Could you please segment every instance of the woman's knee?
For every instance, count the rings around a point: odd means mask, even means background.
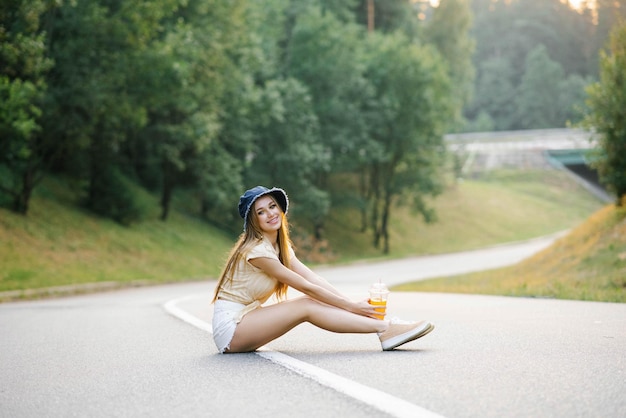
[[[304,296],[298,301],[306,316],[306,320],[310,320],[314,316],[322,312],[323,311],[331,308],[330,306],[323,303],[312,298],[308,296]]]

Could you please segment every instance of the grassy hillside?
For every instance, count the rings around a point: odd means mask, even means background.
[[[150,220],[131,227],[124,227],[105,219],[95,217],[79,208],[73,186],[58,179],[49,179],[35,191],[28,217],[20,216],[0,208],[0,291],[40,288],[71,284],[146,281],[154,282],[177,281],[216,277],[235,238],[195,218],[173,211],[168,222],[157,221],[158,199],[143,192],[146,205],[156,209]],[[450,252],[539,236],[574,227],[601,206],[598,202],[563,173],[550,170],[533,172],[498,172],[479,180],[465,181],[449,189],[433,203],[438,213],[439,222],[427,226],[405,206],[394,207],[391,228],[391,257],[430,253]],[[325,231],[330,249],[319,257],[307,257],[306,241],[296,240],[301,258],[323,262],[341,262],[364,258],[380,257],[380,251],[371,247],[371,234],[359,233],[359,214],[351,209],[340,207],[334,211]],[[293,220],[294,237],[298,235],[297,219]]]
[[[414,283],[399,286],[394,290],[450,292],[542,297],[615,302],[626,302],[626,208],[608,205],[595,213],[552,246],[514,266],[500,269]]]
[[[24,289],[71,284],[114,281],[125,282],[140,280],[161,281],[184,280],[212,277],[218,274],[225,256],[234,240],[202,221],[173,212],[167,223],[157,220],[156,211],[151,220],[129,227],[124,227],[112,221],[96,217],[81,210],[76,204],[76,198],[68,186],[59,180],[51,179],[37,189],[28,216],[24,217],[5,210],[0,211],[0,290]],[[157,200],[146,194],[145,199],[157,209]]]
[[[390,227],[391,257],[452,252],[479,248],[505,242],[524,240],[565,230],[574,227],[603,205],[561,170],[542,170],[522,171],[504,170],[487,173],[477,180],[467,180],[450,187],[432,202],[439,221],[427,225],[407,207],[400,204],[394,206]],[[334,212],[325,231],[332,248],[340,249],[339,259],[371,258],[380,256],[380,251],[373,248],[371,234],[359,234],[360,216],[357,210],[342,209]]]

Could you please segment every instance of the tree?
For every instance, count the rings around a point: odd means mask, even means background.
[[[84,205],[98,214],[111,217],[123,223],[131,222],[139,214],[134,211],[125,213],[126,209],[135,207],[135,198],[125,178],[133,174],[122,152],[128,140],[147,123],[147,112],[145,104],[145,78],[141,73],[146,52],[155,38],[160,36],[162,19],[177,8],[177,0],[154,0],[143,2],[130,2],[114,0],[101,0],[92,2],[68,2],[48,17],[50,30],[50,52],[55,61],[55,66],[49,77],[49,91],[45,116],[43,120],[44,134],[49,142],[54,143],[57,156],[55,168],[85,181]]]
[[[28,212],[30,197],[35,186],[42,176],[44,157],[48,147],[41,139],[41,119],[44,96],[47,88],[45,77],[53,63],[47,54],[45,44],[46,36],[42,28],[41,17],[49,6],[43,1],[8,0],[0,4],[0,204],[6,203],[16,212],[23,214]]]
[[[479,75],[476,86],[476,91],[481,93],[475,96],[472,102],[470,115],[476,119],[478,115],[482,115],[483,120],[488,115],[493,121],[495,130],[505,130],[512,129],[515,125],[517,116],[515,101],[517,94],[514,82],[514,71],[511,67],[510,63],[504,58],[491,58],[480,64],[479,71]]]
[[[377,153],[368,157],[368,193],[371,210],[371,226],[374,232],[374,245],[379,247],[382,241],[383,252],[389,253],[389,223],[392,205],[408,202],[428,221],[432,219],[433,212],[426,204],[424,197],[441,192],[440,169],[444,153],[443,134],[453,115],[454,104],[449,98],[451,94],[450,84],[445,65],[440,56],[433,48],[417,46],[397,32],[393,35],[381,36],[372,33],[368,40],[369,59],[366,76],[374,87],[376,99],[373,103],[371,130],[370,134],[379,146]]]
[[[451,98],[455,103],[455,116],[449,130],[456,130],[463,126],[462,115],[463,110],[469,103],[472,96],[475,73],[472,58],[475,48],[475,40],[468,35],[472,24],[472,14],[467,0],[442,0],[435,10],[432,17],[427,23],[424,32],[426,42],[435,46],[447,64],[449,77],[452,84],[454,93]]]
[[[364,44],[362,40],[366,29],[354,23],[343,23],[329,13],[324,14],[316,8],[311,8],[307,14],[299,19],[294,29],[291,46],[290,75],[298,79],[308,87],[313,100],[313,108],[319,122],[319,140],[324,152],[329,156],[328,163],[315,167],[313,171],[313,181],[318,189],[328,190],[328,174],[340,172],[352,172],[360,166],[360,155],[367,146],[369,139],[367,134],[368,120],[365,110],[367,102],[372,99],[373,92],[371,86],[364,77]],[[313,222],[315,237],[320,240],[326,214],[310,212],[315,215]]]
[[[600,81],[593,84],[587,89],[588,95],[587,103],[589,110],[584,121],[583,126],[595,131],[598,142],[592,164],[598,171],[602,182],[616,194],[616,205],[624,205],[623,195],[626,195],[626,43],[626,24],[622,24],[612,31],[610,38],[608,51],[600,51]]]
[[[578,123],[583,116],[583,111],[585,104],[585,100],[587,96],[585,88],[593,82],[593,78],[589,76],[585,78],[577,74],[572,74],[560,82],[560,87],[558,121],[566,126]]]
[[[571,75],[566,77],[559,63],[551,60],[545,47],[540,45],[531,52],[527,59],[524,76],[515,100],[517,112],[517,119],[511,127],[525,129],[558,127],[565,126],[567,122],[577,122],[580,118],[578,111],[584,104],[584,89],[589,81],[576,74]],[[498,112],[494,109],[494,115]]]
[[[597,52],[603,49],[609,41],[612,30],[626,20],[626,9],[624,1],[606,0],[595,0],[594,3],[596,14],[592,32],[590,37],[594,43],[591,50],[594,54],[593,56],[594,70],[598,71],[600,67],[598,63],[599,56]]]
[[[262,88],[253,83],[254,72],[245,72],[246,64],[240,61],[231,66],[230,76],[224,80],[224,92],[220,100],[218,117],[219,129],[215,136],[190,159],[189,170],[193,178],[194,185],[200,200],[200,213],[203,218],[228,229],[229,225],[236,225],[238,232],[240,223],[235,221],[239,217],[233,210],[232,197],[240,194],[243,188],[246,160],[253,150],[256,131],[261,119],[258,111]]]
[[[368,19],[371,17],[373,21],[373,29],[386,33],[391,33],[400,30],[410,37],[415,29],[416,15],[413,11],[413,2],[406,0],[359,0],[358,5],[354,8],[357,22],[366,27],[368,26]],[[368,10],[371,5],[372,9]]]
[[[244,180],[246,185],[265,184],[269,187],[279,185],[290,191],[290,198],[299,203],[293,207],[295,213],[304,219],[311,219],[314,225],[320,225],[320,219],[326,216],[330,206],[329,195],[314,184],[314,174],[318,168],[329,164],[329,155],[324,150],[319,137],[319,125],[307,87],[297,80],[290,78],[285,80],[273,80],[266,83],[257,111],[261,116],[261,124],[257,128],[253,151],[248,157],[249,162],[245,172]]]
[[[539,128],[548,128],[560,126],[559,113],[560,84],[564,77],[564,72],[560,65],[549,58],[546,47],[539,44],[527,57],[523,79],[519,87],[516,103],[519,116],[517,127],[522,129]]]
[[[216,129],[206,143],[190,154],[186,166],[200,201],[200,212],[203,218],[227,228],[236,225],[237,231],[240,225],[238,221],[234,222],[238,216],[232,209],[232,196],[242,192],[248,172],[254,163],[260,165],[267,156],[266,152],[256,152],[273,105],[273,99],[282,103],[283,97],[279,94],[271,95],[271,99],[266,96],[268,85],[272,80],[281,79],[284,66],[280,61],[284,54],[279,47],[284,31],[284,22],[287,18],[286,11],[295,3],[288,0],[273,0],[261,3],[244,1],[228,2],[217,1],[215,7],[209,7],[212,17],[203,24],[197,25],[197,31],[212,34],[213,41],[199,51],[208,58],[202,67],[211,69],[215,78],[193,84],[203,84],[207,92],[204,97],[213,97],[214,102],[207,103],[201,109],[210,110],[215,115]]]
[[[176,23],[162,40],[155,42],[153,52],[156,56],[149,61],[152,65],[145,72],[149,76],[151,91],[147,105],[147,124],[139,133],[138,138],[150,152],[157,177],[149,183],[157,183],[160,190],[161,220],[167,220],[174,191],[184,181],[192,160],[208,148],[219,132],[218,110],[223,91],[222,79],[227,59],[221,46],[214,48],[211,54],[204,52],[213,44],[220,45],[219,38],[212,30],[200,30],[210,18],[211,13],[217,13],[221,8],[205,10],[203,2],[190,2],[176,14]],[[195,170],[207,169],[203,165]]]
[[[520,98],[525,107],[519,110],[515,104],[502,108],[491,106],[496,112],[485,109],[484,104],[500,102],[504,99],[488,80],[498,83],[499,78],[520,92],[526,91],[527,86],[522,87],[526,69],[526,62],[532,51],[540,45],[544,45],[550,60],[561,66],[562,80],[575,89],[571,93],[563,91],[565,83],[559,82],[559,102],[556,107],[566,110],[552,120],[550,127],[564,127],[567,120],[576,120],[577,113],[570,111],[581,99],[580,82],[596,75],[595,55],[598,49],[596,38],[601,37],[610,17],[624,12],[615,8],[616,3],[611,0],[600,0],[595,2],[600,21],[595,24],[592,11],[586,8],[581,12],[572,8],[566,1],[554,0],[512,0],[508,1],[472,0],[471,4],[475,17],[472,30],[477,46],[474,60],[477,70],[475,100],[464,110],[467,119],[474,119],[482,112],[487,111],[493,120],[497,129],[514,129],[545,126],[546,118],[536,114],[532,117],[539,125],[529,125],[529,120],[521,121],[516,120],[518,114],[525,113],[528,119],[531,103]],[[492,66],[492,62],[499,62],[498,66]],[[507,87],[503,95],[510,93]],[[526,83],[532,82],[527,76]],[[566,103],[569,98],[572,102]]]
[[[299,19],[294,31],[291,46],[290,68],[289,75],[299,80],[307,86],[313,99],[314,109],[319,121],[320,131],[320,139],[332,158],[330,170],[351,170],[356,166],[353,162],[365,139],[366,122],[363,109],[372,92],[364,76],[363,41],[364,29],[355,24],[343,23],[330,14],[322,14],[318,8],[310,8],[307,14]]]

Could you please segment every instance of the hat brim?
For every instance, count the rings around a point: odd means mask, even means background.
[[[272,195],[272,196],[281,207],[284,213],[288,213],[288,198],[284,190],[279,188],[272,188],[267,192],[260,195],[259,197],[261,197],[265,195]]]
[[[248,204],[245,212],[244,221],[244,231],[246,230],[249,214],[256,200],[262,196],[271,195],[281,208],[285,214],[288,212],[289,204],[289,200],[287,195],[285,191],[281,188],[273,187],[273,188],[260,192],[256,195],[251,198]]]

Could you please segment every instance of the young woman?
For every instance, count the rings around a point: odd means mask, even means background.
[[[248,190],[239,198],[239,213],[244,221],[244,231],[231,252],[219,280],[214,296],[213,337],[220,353],[250,352],[279,337],[301,323],[309,322],[325,330],[340,333],[377,333],[383,350],[391,350],[403,344],[421,337],[433,330],[434,326],[425,320],[417,323],[396,320],[388,321],[375,318],[377,313],[367,300],[356,302],[348,299],[326,281],[306,267],[296,256],[291,246],[286,215],[289,202],[286,194],[282,189],[257,186]],[[290,300],[284,300],[289,286],[306,295]],[[261,307],[275,293],[279,303]]]

